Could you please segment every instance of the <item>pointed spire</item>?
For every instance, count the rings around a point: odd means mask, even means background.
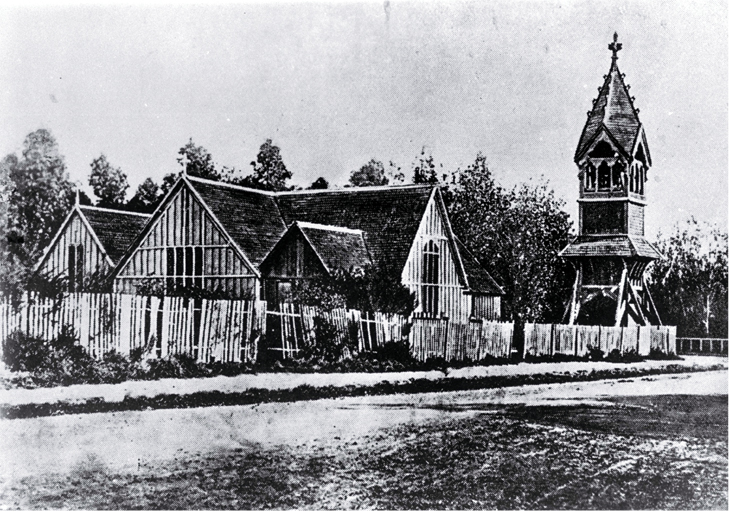
[[[80,189],[76,188],[75,193],[75,205],[76,207],[80,206],[80,195],[79,190]]]
[[[607,130],[624,153],[631,153],[641,124],[633,104],[634,98],[629,94],[627,86],[624,81],[624,76],[617,67],[617,54],[622,48],[622,44],[618,42],[618,37],[616,32],[613,37],[613,42],[607,47],[612,53],[611,67],[608,74],[603,76],[604,82],[598,89],[598,97],[594,100],[579,142],[575,156],[576,161],[580,158],[592,143],[595,137],[603,130]]]

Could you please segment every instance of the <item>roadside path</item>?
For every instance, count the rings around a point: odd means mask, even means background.
[[[579,362],[553,363],[522,363],[511,365],[471,367],[450,370],[447,375],[440,371],[430,371],[379,373],[273,373],[247,374],[230,377],[221,376],[206,378],[182,379],[163,379],[155,381],[129,381],[117,384],[79,385],[51,388],[0,390],[0,407],[25,404],[38,404],[64,402],[86,402],[92,400],[103,400],[108,403],[121,402],[126,398],[153,397],[160,395],[185,395],[198,392],[217,391],[224,393],[238,393],[253,389],[283,390],[305,385],[316,387],[370,386],[386,382],[393,384],[404,383],[414,379],[440,380],[485,377],[542,375],[626,369],[654,369],[674,365],[701,370],[719,364],[728,369],[729,364],[726,358],[703,356],[684,356],[682,361],[658,361],[652,360],[636,363]]]
[[[137,471],[149,464],[188,460],[198,456],[222,454],[235,450],[247,452],[262,446],[297,446],[325,443],[335,439],[350,439],[354,441],[385,428],[407,423],[417,424],[451,417],[467,417],[508,404],[544,405],[587,404],[619,396],[686,395],[727,395],[727,370],[600,381],[528,386],[443,393],[404,394],[239,406],[116,412],[103,414],[72,415],[0,421],[0,479],[55,473],[86,474],[90,471]]]

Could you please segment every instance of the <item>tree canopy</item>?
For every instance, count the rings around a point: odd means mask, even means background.
[[[649,286],[663,323],[677,326],[678,335],[690,337],[717,337],[726,338],[728,333],[727,314],[727,302],[728,282],[727,265],[728,235],[715,226],[699,222],[693,219],[681,225],[677,225],[671,234],[659,234],[657,246],[666,258],[655,262],[648,269]]]
[[[156,206],[161,194],[160,187],[150,178],[146,178],[138,187],[136,192],[127,205],[130,209],[142,212],[152,212]]]
[[[180,148],[178,152],[179,156],[177,160],[179,164],[183,167],[188,175],[216,181],[222,180],[222,174],[217,170],[212,157],[208,150],[202,146],[195,144],[191,137],[187,144]]]
[[[23,286],[29,277],[29,269],[41,255],[42,250],[50,241],[72,205],[73,197],[73,187],[68,177],[64,160],[60,154],[56,140],[47,129],[39,129],[29,134],[25,139],[20,159],[14,154],[7,155],[0,164],[0,195],[3,205],[0,209],[0,221],[2,225],[3,239],[0,243],[0,289],[5,292],[12,292]]]
[[[453,183],[444,190],[444,197],[449,205],[451,220],[455,232],[475,254],[505,291],[504,316],[519,323],[536,321],[559,322],[568,298],[572,271],[557,255],[567,243],[571,226],[568,215],[563,210],[564,205],[544,183],[522,185],[506,191],[495,182],[483,155],[479,153],[472,165],[456,172]]]
[[[379,186],[388,185],[389,180],[385,173],[385,169],[382,162],[373,158],[357,170],[351,172],[349,179],[349,184],[356,187]]]
[[[91,162],[91,172],[89,176],[89,184],[98,199],[98,206],[110,208],[115,208],[123,205],[126,195],[126,191],[129,187],[126,174],[118,167],[114,167],[103,153]]]
[[[292,178],[292,174],[287,168],[280,153],[280,148],[272,143],[272,139],[267,139],[260,147],[256,160],[250,163],[253,168],[252,174],[245,177],[240,183],[244,186],[269,191],[284,191],[292,189],[287,182]]]

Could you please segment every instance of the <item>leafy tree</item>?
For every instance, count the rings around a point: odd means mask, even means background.
[[[5,157],[0,164],[0,194],[3,206],[0,210],[3,237],[0,243],[0,290],[6,293],[16,293],[25,287],[30,269],[40,256],[43,249],[49,242],[73,203],[73,188],[67,174],[63,157],[59,153],[56,140],[48,130],[40,129],[29,134],[25,139],[21,157],[12,154]]]
[[[310,190],[319,190],[328,189],[329,187],[329,183],[325,178],[321,177],[319,177],[307,188]]]
[[[272,139],[267,139],[260,147],[256,161],[250,162],[253,169],[253,173],[240,181],[242,185],[262,190],[273,191],[281,191],[290,190],[291,187],[286,183],[293,175],[286,167],[281,156],[279,147],[273,144]]]
[[[358,170],[352,172],[349,179],[349,183],[353,186],[357,187],[378,186],[388,185],[389,180],[385,173],[385,171],[383,163],[373,158],[369,162],[365,164]]]
[[[188,175],[216,181],[221,181],[222,175],[216,168],[211,154],[203,147],[195,144],[191,137],[187,144],[181,148],[178,152],[180,156],[177,160],[180,165],[185,169]]]
[[[49,242],[73,203],[73,186],[69,180],[63,157],[59,154],[57,142],[48,130],[40,129],[26,136],[21,159],[10,155],[3,161],[8,168],[12,189],[9,196],[9,215],[7,232],[13,240],[14,252],[27,264],[31,264],[40,254],[44,246]]]
[[[179,174],[175,173],[167,173],[163,178],[162,183],[160,187],[160,196],[165,196],[170,189],[172,188],[179,178]]]
[[[721,231],[718,227],[698,222],[693,218],[684,225],[676,225],[674,232],[669,235],[659,235],[657,246],[667,259],[654,262],[649,268],[648,281],[661,319],[664,323],[677,326],[678,333],[683,336],[727,337],[728,328],[727,319],[727,254],[728,240],[727,233]]]
[[[155,208],[160,198],[160,187],[151,178],[147,178],[139,185],[135,194],[127,205],[130,209],[142,212],[152,212]]]
[[[113,167],[106,157],[103,153],[91,162],[91,172],[89,178],[89,183],[95,195],[99,198],[98,205],[104,207],[120,207],[124,202],[126,191],[129,187],[126,174],[118,167]]]
[[[424,146],[413,165],[413,184],[436,184],[440,182],[437,170],[432,153],[426,155],[425,150]],[[440,167],[441,175],[445,177],[441,163]]]
[[[483,155],[479,153],[471,166],[456,173],[454,183],[444,190],[444,196],[449,206],[451,220],[455,231],[466,245],[473,250],[481,262],[488,262],[486,267],[504,289],[504,316],[512,319],[518,324],[536,321],[559,321],[569,295],[571,269],[558,257],[558,253],[567,243],[571,225],[568,216],[563,210],[563,204],[545,184],[525,184],[507,192],[495,182]]]

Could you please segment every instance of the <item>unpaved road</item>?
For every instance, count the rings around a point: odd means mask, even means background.
[[[610,397],[666,395],[727,395],[727,370],[692,374],[668,375],[633,379],[532,386],[462,392],[383,396],[241,406],[159,410],[64,416],[0,421],[0,477],[4,480],[28,475],[61,474],[97,467],[116,472],[139,469],[149,464],[183,461],[190,457],[207,456],[255,447],[283,445],[293,447],[323,439],[356,439],[385,428],[405,424],[421,424],[434,419],[466,418],[503,404],[556,405],[593,403]]]

